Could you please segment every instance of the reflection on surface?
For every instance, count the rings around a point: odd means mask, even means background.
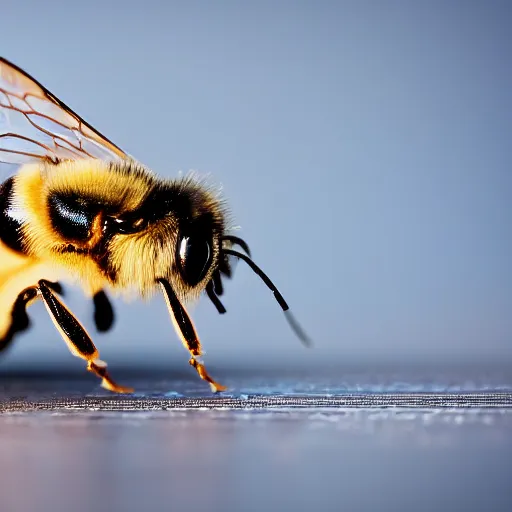
[[[212,511],[259,510],[383,510],[384,505],[391,510],[481,510],[510,511],[512,499],[507,489],[512,468],[512,445],[509,434],[512,429],[512,414],[505,411],[350,411],[333,412],[278,412],[194,411],[143,413],[87,413],[56,415],[49,412],[0,416],[0,449],[2,510],[30,511],[71,510],[78,512],[94,510],[207,510]]]
[[[89,403],[88,408],[63,411],[0,413],[0,510],[22,512],[156,511],[167,510],[182,512],[201,510],[209,512],[293,510],[297,512],[342,511],[478,511],[511,512],[512,498],[509,488],[512,465],[512,410],[503,408],[442,409],[346,408],[207,410],[149,410],[137,412],[101,411],[89,405],[99,398],[112,396],[97,386],[97,381],[13,374],[0,379],[0,402],[72,399],[77,404]],[[265,373],[229,376],[230,393],[242,399],[247,393],[275,397],[301,393],[311,396],[329,396],[352,392],[441,392],[512,389],[509,373],[447,372],[443,373],[347,372],[330,375],[288,375]],[[190,399],[211,396],[197,379],[143,378],[129,374],[126,380],[140,391],[135,400],[183,397]]]

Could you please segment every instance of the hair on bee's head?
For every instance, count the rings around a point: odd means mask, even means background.
[[[192,175],[181,179],[155,181],[137,207],[124,212],[116,212],[108,220],[113,229],[109,244],[109,248],[112,255],[112,265],[121,275],[122,281],[128,285],[141,276],[141,283],[135,287],[142,293],[145,288],[148,294],[156,276],[167,279],[171,284],[179,299],[186,302],[198,298],[205,285],[211,278],[220,258],[221,238],[225,230],[225,208],[213,190]]]

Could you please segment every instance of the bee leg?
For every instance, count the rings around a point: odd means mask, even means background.
[[[55,282],[45,281],[48,287],[56,293],[60,295],[64,296],[64,291],[62,286],[59,282]]]
[[[209,375],[204,365],[196,358],[202,354],[200,341],[195,330],[194,326],[185,309],[180,302],[167,280],[159,279],[158,282],[161,286],[165,297],[169,312],[175,328],[183,344],[189,351],[192,356],[189,361],[189,364],[194,367],[201,378],[209,383],[213,392],[218,392],[226,390],[226,387],[215,382]]]
[[[87,369],[102,379],[102,387],[111,391],[119,393],[131,393],[134,389],[117,385],[108,374],[105,363],[99,359],[99,353],[85,329],[69,310],[51,290],[48,282],[44,280],[39,280],[37,288],[34,288],[42,299],[51,318],[54,324],[64,340],[72,354],[87,361]]]
[[[33,288],[29,288],[22,291],[18,296],[12,307],[11,314],[11,323],[8,330],[0,341],[0,351],[7,349],[11,344],[16,334],[25,330],[30,326],[30,321],[26,311],[26,309],[30,302],[37,296],[37,292]]]
[[[32,301],[37,298],[37,291],[33,288],[27,288],[20,293],[13,304],[11,311],[11,322],[7,331],[4,336],[0,340],[0,352],[8,348],[11,344],[16,334],[25,330],[30,326],[30,321],[26,310]],[[58,293],[62,293],[62,288],[59,282],[48,282],[47,283],[49,287]]]
[[[114,322],[114,313],[113,308],[106,294],[103,290],[99,290],[93,297],[94,309],[94,319],[97,329],[101,332],[105,332],[109,330],[112,326]]]

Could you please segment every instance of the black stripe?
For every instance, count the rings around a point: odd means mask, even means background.
[[[0,240],[6,245],[13,250],[20,253],[25,254],[23,242],[22,221],[20,218],[20,211],[15,209],[12,204],[14,178],[11,177],[0,186]]]

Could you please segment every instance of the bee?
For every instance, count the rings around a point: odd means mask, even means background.
[[[104,388],[117,393],[131,393],[134,389],[116,384],[87,331],[63,302],[61,281],[76,282],[93,302],[95,323],[99,331],[106,331],[113,325],[114,313],[106,292],[126,298],[136,296],[148,299],[158,288],[163,293],[174,328],[190,356],[189,362],[201,378],[209,383],[215,393],[226,389],[209,375],[201,358],[202,345],[185,306],[205,292],[220,314],[227,312],[219,298],[223,293],[223,279],[232,277],[232,257],[244,261],[263,281],[273,293],[292,328],[304,344],[309,345],[309,339],[292,315],[284,298],[270,279],[252,260],[249,248],[244,240],[230,233],[224,201],[201,181],[190,177],[162,179],[122,150],[85,121],[31,76],[7,60],[0,58],[0,171],[8,170],[0,187],[0,350],[6,348],[17,334],[29,326],[27,307],[37,300],[42,300],[51,319],[73,355],[86,360],[86,369],[99,377]]]

